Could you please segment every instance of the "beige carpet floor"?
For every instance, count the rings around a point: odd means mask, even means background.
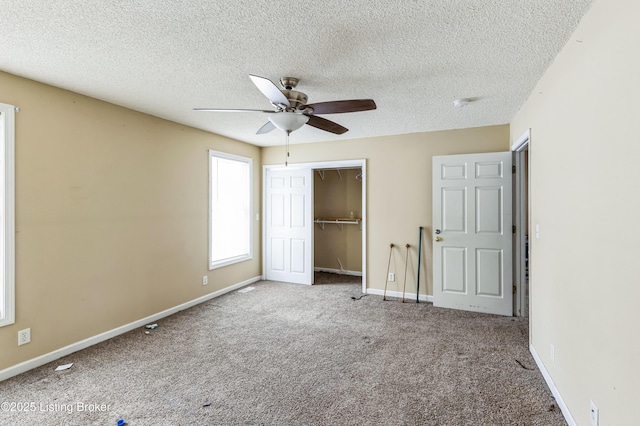
[[[566,424],[528,350],[528,320],[434,308],[430,303],[402,303],[397,299],[383,301],[381,296],[368,295],[361,298],[359,278],[319,274],[317,285],[307,286],[275,282],[257,282],[251,292],[235,291],[159,321],[159,328],[146,335],[144,329],[135,330],[0,383],[0,400],[30,405],[21,411],[0,411],[0,425],[115,425],[122,418],[130,425],[558,425]],[[71,369],[55,372],[56,366],[73,362]]]

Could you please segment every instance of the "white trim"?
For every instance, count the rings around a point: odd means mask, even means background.
[[[530,343],[530,351],[549,388],[569,426],[577,426],[577,424],[572,417],[570,412],[563,399],[559,391],[556,387],[551,377],[537,353],[533,345]]]
[[[364,274],[360,271],[356,271],[344,270],[328,268],[314,267],[314,271],[317,272],[325,272],[329,273],[345,275],[354,276],[360,276],[360,277]]]
[[[235,290],[256,282],[260,280],[260,277],[254,277],[241,282],[174,307],[127,324],[80,341],[56,350],[5,369],[0,371],[0,382],[9,378],[38,367],[73,353],[143,326],[181,311],[192,307]]]
[[[511,151],[515,152],[519,152],[523,151],[527,148],[530,138],[531,129],[529,127],[511,147]]]
[[[403,294],[401,291],[392,291],[386,290],[386,297],[399,298],[401,299]],[[372,288],[368,288],[365,293],[375,295],[384,296],[385,294],[384,290],[376,289]],[[429,302],[433,303],[434,299],[433,295],[429,295],[419,294],[419,301]],[[416,293],[405,293],[404,296],[406,302],[411,303],[416,299]]]
[[[0,279],[0,292],[3,292],[3,304],[0,309],[3,315],[0,319],[0,327],[15,323],[15,113],[18,108],[12,105],[0,103],[0,111],[4,125],[3,167],[0,171],[4,173],[4,187],[0,190],[4,193],[0,196],[0,207],[3,211],[4,221],[0,226],[4,229],[0,233],[2,237],[2,256],[0,260],[3,266],[4,274]]]
[[[208,237],[209,244],[208,257],[208,269],[211,270],[237,263],[253,259],[253,243],[254,239],[253,224],[254,211],[253,200],[254,189],[253,174],[253,159],[251,158],[214,150],[208,150],[209,174],[208,172],[209,198],[209,207],[208,216],[209,220]],[[249,167],[249,215],[248,219],[249,239],[249,249],[248,253],[216,261],[212,261],[213,243],[212,233],[213,225],[212,214],[213,216],[212,199],[212,193],[213,189],[211,184],[212,180],[211,172],[212,166],[212,157],[247,163]]]
[[[322,169],[349,168],[361,168],[362,172],[362,211],[360,224],[362,232],[362,292],[367,293],[367,258],[366,254],[367,240],[367,197],[366,199],[367,188],[366,159],[357,159],[353,160],[347,160],[301,163],[289,163],[287,167],[280,164],[272,165],[263,165],[262,212],[262,252],[263,278],[266,270],[266,228],[265,223],[266,203],[265,199],[266,189],[266,176],[267,170],[310,168],[311,170]]]
[[[367,162],[363,159],[361,163],[362,198],[360,230],[362,231],[362,270],[363,274],[362,285],[362,292],[366,294],[367,288],[366,272],[367,270],[367,224],[366,220],[367,214]]]
[[[515,169],[514,184],[513,188],[514,194],[513,200],[514,206],[514,223],[516,230],[514,237],[514,282],[516,289],[514,312],[516,316],[529,316],[529,310],[527,305],[526,282],[526,265],[525,260],[526,240],[525,240],[527,224],[526,220],[528,203],[524,195],[529,193],[526,187],[527,177],[525,171],[528,168],[525,160],[525,151],[529,148],[530,136],[530,129],[527,129],[523,134],[512,146],[513,157]]]
[[[290,169],[305,169],[310,168],[314,170],[319,169],[353,168],[361,167],[366,163],[366,159],[357,159],[353,160],[347,160],[325,161],[319,162],[297,163],[288,163],[288,167],[281,164],[265,165],[262,167],[265,169],[277,170],[279,169],[283,170]]]

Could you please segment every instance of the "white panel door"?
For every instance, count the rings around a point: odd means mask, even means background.
[[[512,303],[512,152],[442,156],[433,157],[433,238],[434,306],[511,316],[513,312]]]
[[[271,280],[305,284],[313,284],[313,247],[312,243],[313,221],[312,207],[313,191],[313,173],[311,169],[293,169],[277,170],[267,169],[266,174],[265,199],[265,243],[266,279]]]

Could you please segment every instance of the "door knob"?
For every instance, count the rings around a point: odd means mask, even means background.
[[[443,239],[439,236],[436,236],[435,239],[436,242],[438,242],[442,240]]]

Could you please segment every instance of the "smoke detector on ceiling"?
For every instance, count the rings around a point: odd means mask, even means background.
[[[455,99],[453,102],[454,107],[463,107],[469,104],[473,100],[470,98],[458,98],[460,99]]]

